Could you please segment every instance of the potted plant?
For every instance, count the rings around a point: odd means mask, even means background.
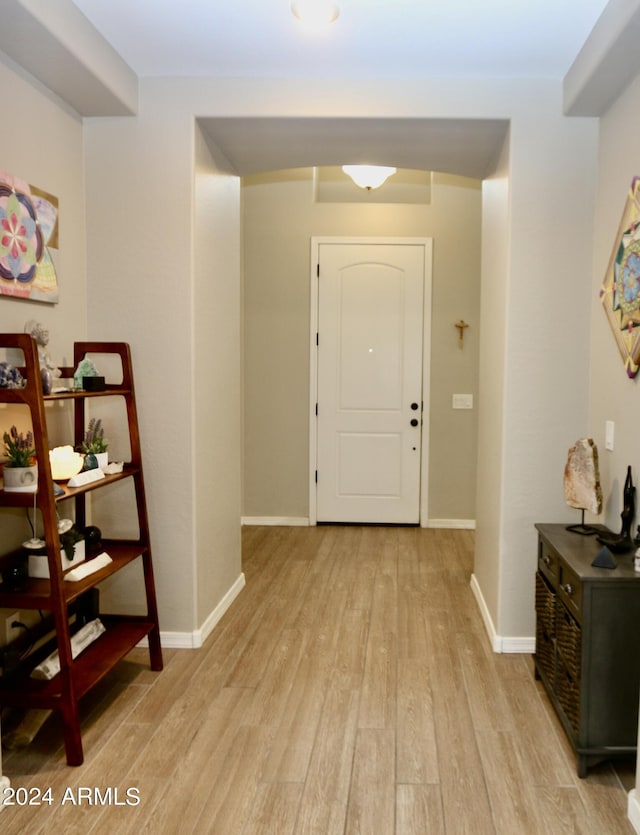
[[[84,469],[91,469],[96,466],[102,468],[108,465],[108,455],[107,451],[109,443],[105,438],[101,419],[91,418],[85,433],[81,446],[81,450],[86,456]],[[87,460],[89,456],[93,456],[96,461]]]
[[[8,460],[4,464],[3,474],[4,480],[4,490],[8,492],[37,492],[38,474],[33,434],[30,430],[26,434],[17,431],[15,424],[9,431],[3,434],[4,451]]]
[[[84,562],[86,557],[84,536],[78,530],[69,520],[62,520],[62,524],[67,521],[68,525],[61,530],[59,526],[59,536],[61,548],[60,555],[61,566],[63,571]],[[34,578],[50,578],[48,559],[45,549],[34,551],[30,551],[28,555],[28,576]]]

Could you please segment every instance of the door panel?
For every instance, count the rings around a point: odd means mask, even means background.
[[[317,521],[399,523],[419,523],[421,440],[421,413],[411,409],[411,403],[421,404],[424,270],[425,260],[424,246],[417,244],[321,244],[320,249],[318,378]]]
[[[339,496],[349,497],[372,496],[398,499],[401,494],[402,473],[400,463],[402,459],[402,439],[399,433],[394,434],[370,433],[366,434],[338,432],[337,469],[337,483]]]
[[[338,301],[340,356],[339,354],[340,409],[377,410],[399,409],[401,405],[402,379],[403,272],[383,264],[357,264],[343,269],[339,278],[341,295]]]

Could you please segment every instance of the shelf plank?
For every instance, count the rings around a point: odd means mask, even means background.
[[[146,618],[126,617],[101,615],[100,618],[106,628],[106,632],[84,650],[74,661],[72,667],[72,678],[76,696],[80,699],[96,683],[100,680],[142,640],[153,630],[154,624]],[[63,696],[62,689],[62,678],[60,674],[48,681],[33,679],[29,676],[23,676],[4,682],[0,677],[0,704],[7,707],[20,706],[56,709]]]
[[[43,400],[47,402],[63,400],[88,399],[98,397],[125,396],[130,394],[130,390],[128,387],[110,384],[106,389],[98,391],[89,391],[81,389],[70,389],[66,391],[57,392],[47,395],[43,395]]]
[[[64,492],[54,497],[57,503],[66,500],[126,478],[132,477],[140,472],[140,468],[131,464],[125,464],[122,472],[113,474],[105,475],[105,478],[79,487],[69,487],[68,484],[60,484]],[[34,494],[25,492],[8,492],[0,488],[0,506],[9,507],[33,507]]]
[[[68,605],[84,592],[97,585],[146,552],[147,548],[138,542],[134,542],[111,540],[103,540],[103,550],[114,560],[111,564],[77,582],[67,581],[63,584],[64,597]],[[37,609],[51,610],[53,601],[50,579],[30,578],[24,590],[3,592],[0,584],[0,608]]]

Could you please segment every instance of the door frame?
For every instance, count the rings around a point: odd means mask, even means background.
[[[422,389],[423,394],[421,463],[420,472],[420,491],[419,514],[421,527],[428,527],[429,444],[430,428],[430,394],[432,303],[433,239],[429,237],[377,237],[311,236],[310,269],[309,398],[309,525],[317,525],[317,488],[315,476],[317,468],[317,423],[316,406],[318,394],[318,354],[317,350],[319,281],[318,270],[320,246],[324,244],[407,245],[420,245],[424,247],[424,263]],[[424,339],[426,333],[430,338]]]

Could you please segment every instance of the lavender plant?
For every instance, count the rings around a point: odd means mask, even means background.
[[[11,427],[10,431],[3,434],[3,438],[5,453],[8,458],[6,466],[11,468],[28,467],[35,465],[36,461],[36,452],[34,446],[34,439],[32,431],[28,431],[26,435],[18,432],[15,425]]]
[[[81,446],[81,451],[87,454],[99,454],[107,451],[109,441],[104,438],[104,431],[101,419],[91,418],[84,436]]]

